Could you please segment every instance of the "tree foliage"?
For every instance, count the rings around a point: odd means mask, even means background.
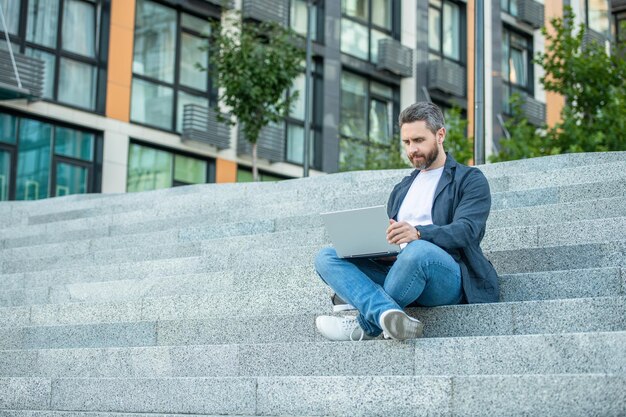
[[[565,7],[563,18],[555,18],[550,21],[553,31],[549,31],[544,27],[542,32],[546,40],[547,48],[545,52],[536,54],[535,63],[544,68],[545,74],[540,80],[545,90],[563,95],[566,99],[566,103],[561,112],[561,121],[551,128],[544,126],[537,128],[530,126],[523,116],[519,104],[513,112],[513,116],[506,125],[511,135],[510,139],[502,140],[500,154],[491,159],[495,161],[573,152],[589,152],[626,150],[626,62],[617,56],[607,53],[605,46],[594,41],[584,42],[587,28],[582,24],[576,26],[574,13],[570,7]]]
[[[391,144],[387,146],[372,145],[365,147],[350,141],[341,141],[342,158],[340,162],[340,171],[367,170],[402,169],[410,166],[408,160],[404,155],[400,139],[398,135],[394,135],[391,140]]]
[[[247,140],[252,144],[253,161],[253,178],[258,181],[256,157],[257,142],[261,129],[271,122],[280,123],[288,112],[293,102],[298,97],[298,92],[286,93],[301,70],[305,52],[298,45],[298,37],[293,30],[271,22],[257,23],[243,21],[240,13],[231,11],[224,21],[224,25],[213,27],[210,49],[212,64],[208,69],[213,75],[219,90],[219,100],[225,104],[236,118]],[[231,119],[227,119],[232,126],[236,123]]]
[[[461,109],[458,107],[454,107],[447,112],[446,113],[446,119],[447,131],[444,143],[444,147],[454,158],[458,162],[466,164],[473,159],[474,153],[474,141],[472,136],[468,138],[466,132],[467,132],[468,120],[462,117]]]

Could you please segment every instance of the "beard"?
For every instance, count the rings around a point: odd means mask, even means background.
[[[431,151],[426,154],[419,154],[418,152],[414,152],[408,155],[410,161],[415,168],[419,170],[425,170],[429,168],[437,159],[439,155],[439,148],[435,145]],[[421,160],[415,159],[419,157],[423,158]]]

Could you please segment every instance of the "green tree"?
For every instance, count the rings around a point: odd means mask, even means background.
[[[257,152],[257,142],[261,129],[271,122],[281,123],[299,92],[286,94],[287,89],[291,87],[295,78],[301,71],[304,52],[298,45],[299,39],[293,30],[271,22],[257,23],[243,21],[239,12],[230,11],[224,21],[224,25],[213,26],[210,50],[213,64],[207,69],[213,74],[219,93],[219,100],[225,104],[236,118],[246,138],[252,145],[252,164],[254,181],[258,181]],[[234,125],[234,119],[220,119]]]
[[[549,131],[558,152],[584,152],[626,150],[626,131],[624,127],[626,116],[626,62],[617,56],[607,53],[605,46],[594,41],[585,44],[584,39],[587,28],[582,24],[576,26],[574,21],[575,17],[571,7],[566,7],[563,19],[553,18],[551,22],[555,34],[550,34],[546,28],[541,29],[548,45],[546,53],[539,53],[534,61],[545,69],[545,74],[540,81],[546,90],[558,93],[566,97],[567,101],[561,114],[562,121]]]
[[[402,148],[400,139],[398,135],[394,135],[391,140],[391,144],[387,146],[383,146],[371,145],[367,147],[362,146],[353,142],[345,141],[341,141],[341,148],[342,158],[340,162],[340,171],[367,170],[402,169],[410,166],[408,159],[404,157],[404,152]]]
[[[547,46],[546,52],[537,54],[534,61],[544,69],[544,76],[539,79],[545,90],[563,95],[566,99],[566,103],[561,112],[561,121],[551,128],[544,126],[537,128],[529,124],[522,114],[519,98],[512,98],[513,116],[505,124],[510,134],[510,139],[500,140],[500,153],[489,159],[499,161],[573,152],[617,151],[626,149],[626,61],[608,53],[604,46],[594,41],[584,43],[586,28],[584,24],[576,25],[574,13],[570,7],[565,7],[563,18],[555,18],[550,21],[553,31],[549,32],[545,26],[542,30]]]
[[[541,129],[529,123],[524,114],[522,108],[522,97],[518,94],[512,94],[510,101],[512,116],[505,121],[504,126],[509,133],[509,137],[500,139],[500,149],[498,153],[490,156],[489,160],[492,162],[498,162],[549,155],[556,152],[558,148],[552,143],[552,139],[548,136],[545,127]]]
[[[466,136],[468,121],[462,117],[461,110],[459,107],[454,107],[446,112],[445,119],[446,117],[447,132],[444,147],[458,162],[466,164],[474,157],[474,142],[473,137],[468,137]]]

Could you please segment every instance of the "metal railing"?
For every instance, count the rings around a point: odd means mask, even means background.
[[[289,8],[288,0],[243,0],[242,9],[242,15],[244,19],[252,19],[260,21],[275,22],[285,26],[288,24]]]
[[[45,63],[42,60],[17,53],[13,54],[15,64],[14,68],[10,52],[8,50],[0,48],[0,99],[26,98],[34,100],[39,99],[43,96]],[[15,73],[15,67],[17,69],[21,86]]]
[[[544,24],[544,5],[533,0],[517,0],[517,8],[518,12],[517,17],[520,20],[530,24],[535,29],[542,27]]]
[[[466,77],[465,68],[453,62],[442,59],[440,60],[433,60],[428,62],[428,83],[429,89],[436,89],[460,97],[464,97],[466,90]]]
[[[403,45],[400,42],[394,39],[382,39],[378,41],[378,58],[377,69],[384,69],[401,76],[406,77],[411,77],[413,74],[413,50]]]
[[[268,160],[272,162],[281,162],[285,160],[285,133],[283,125],[266,125],[261,131],[257,143],[257,156]],[[240,128],[237,143],[237,154],[240,155],[244,154],[247,155],[252,155],[252,146],[248,141]]]
[[[188,104],[184,106],[183,115],[183,126],[182,139],[189,140],[205,143],[215,146],[219,149],[226,149],[230,147],[230,137],[231,127],[226,123],[220,122],[217,117],[217,112],[214,108],[210,107],[209,108],[193,104]]]

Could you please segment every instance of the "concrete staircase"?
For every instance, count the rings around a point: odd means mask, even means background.
[[[595,154],[574,154],[482,166],[492,188],[493,204],[483,248],[501,276],[501,303],[417,309],[410,311],[426,323],[425,338],[409,342],[385,341],[326,343],[314,329],[314,316],[330,312],[329,293],[312,269],[314,253],[329,243],[318,212],[385,203],[390,189],[407,171],[354,172],[278,183],[204,185],[133,194],[72,196],[41,201],[0,203],[0,417],[134,417],[153,414],[304,416],[523,416],[625,416],[626,407],[626,152]]]

